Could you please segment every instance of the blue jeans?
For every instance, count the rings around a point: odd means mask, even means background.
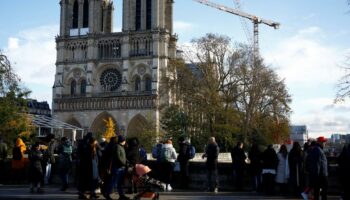
[[[122,187],[124,182],[125,168],[126,167],[121,167],[119,168],[114,168],[112,171],[112,179],[107,188],[106,189],[106,194],[111,194],[113,189],[117,183],[117,188],[119,196],[124,195],[124,192]]]

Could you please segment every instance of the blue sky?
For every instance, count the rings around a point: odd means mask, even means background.
[[[286,84],[293,99],[291,121],[295,125],[307,125],[311,136],[315,137],[321,135],[328,136],[333,133],[350,133],[350,108],[349,101],[342,104],[333,105],[333,101],[336,93],[336,83],[345,72],[339,67],[345,62],[346,56],[350,54],[350,7],[345,0],[294,0],[290,1],[282,0],[241,0],[243,10],[254,15],[282,23],[280,29],[276,30],[265,25],[259,25],[260,52],[268,65],[275,69],[281,79],[285,79]],[[54,79],[56,54],[54,37],[58,34],[60,10],[59,0],[35,0],[31,1],[17,0],[3,0],[0,4],[2,9],[0,13],[0,48],[9,58],[15,69],[27,87],[33,91],[31,97],[51,103],[52,95],[52,87]],[[216,33],[229,36],[233,42],[247,42],[244,30],[239,17],[225,12],[214,9],[190,0],[176,0],[174,6],[174,31],[179,37],[179,45],[187,44],[191,39],[203,36],[207,33]],[[115,8],[115,31],[119,31],[121,26],[121,0],[114,0]],[[211,0],[229,7],[234,7],[234,0]],[[247,20],[248,29],[252,34],[252,23]]]

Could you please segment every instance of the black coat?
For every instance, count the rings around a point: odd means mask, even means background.
[[[77,151],[78,157],[78,163],[77,167],[78,177],[78,190],[81,191],[87,191],[91,190],[92,186],[93,175],[92,156],[92,149],[89,143],[91,138],[85,138],[79,142]]]
[[[233,148],[231,152],[231,156],[233,167],[236,170],[241,170],[245,168],[245,164],[246,156],[244,150],[237,146]]]
[[[303,157],[304,159],[303,153],[300,149],[292,148],[288,155],[288,160],[290,172],[290,181],[293,185],[297,185],[300,186],[302,182],[303,174]]]
[[[43,171],[41,162],[43,159],[43,153],[39,150],[32,150],[29,155],[29,162],[30,160],[29,169],[29,181],[32,182],[40,182],[43,176]]]
[[[277,168],[278,162],[278,158],[276,153],[274,149],[272,148],[268,148],[263,152],[262,157],[263,170],[264,169],[272,169],[276,170]]]
[[[136,164],[138,164],[142,161],[141,160],[140,154],[139,147],[138,145],[134,146],[129,146],[126,150],[126,157],[130,165],[133,166]]]
[[[185,163],[189,161],[188,154],[188,149],[190,145],[188,143],[182,142],[180,143],[179,144],[179,148],[177,160],[181,163]]]
[[[252,148],[248,154],[249,160],[250,160],[249,169],[249,173],[254,176],[259,175],[262,173],[262,153],[257,146],[256,148]]]
[[[205,153],[206,157],[207,157],[206,166],[209,169],[217,169],[218,157],[220,149],[216,143],[211,143],[207,145]]]

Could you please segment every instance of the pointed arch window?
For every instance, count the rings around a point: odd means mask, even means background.
[[[76,93],[76,82],[77,81],[73,80],[71,82],[71,89],[70,87],[71,91],[71,95],[75,95]]]
[[[73,9],[72,24],[72,28],[75,29],[73,28],[78,28],[78,24],[79,8],[78,1],[76,0],[75,1],[73,5]]]
[[[87,94],[86,93],[86,89],[87,83],[85,79],[84,78],[81,82],[80,87],[80,93],[83,95]]]
[[[135,87],[134,85],[135,89],[135,92],[139,92],[141,88],[141,82],[140,77],[136,76],[138,77],[135,77]]]
[[[83,28],[87,28],[89,25],[89,4],[88,0],[84,0],[83,9]]]
[[[146,77],[145,80],[145,90],[146,92],[150,92],[152,89],[152,81],[150,77]]]
[[[141,0],[136,0],[136,13],[135,26],[136,30],[140,30],[141,28]]]
[[[152,0],[147,0],[146,3],[146,29],[149,30],[152,28]]]

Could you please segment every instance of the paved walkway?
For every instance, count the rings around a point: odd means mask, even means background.
[[[65,192],[61,192],[59,189],[59,186],[53,186],[45,187],[45,192],[42,194],[33,193],[33,194],[29,192],[29,187],[22,185],[0,185],[0,199],[6,199],[10,200],[14,199],[31,200],[59,200],[68,199],[66,200],[74,199],[78,199],[77,190],[76,192],[75,188],[69,189]],[[276,196],[262,196],[255,193],[247,192],[220,192],[216,194],[207,192],[189,191],[175,191],[171,192],[160,192],[160,200],[237,200],[262,199],[266,200],[271,199],[277,200],[282,199],[294,199]],[[329,200],[339,200],[339,196],[329,196]],[[113,193],[112,198],[114,199],[118,199],[118,195]],[[101,194],[99,199],[104,199]],[[126,195],[131,198],[132,198],[132,195]]]

